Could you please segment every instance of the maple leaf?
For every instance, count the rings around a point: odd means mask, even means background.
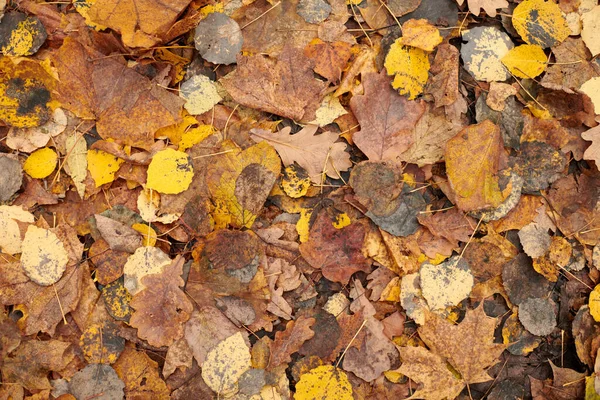
[[[315,119],[315,112],[319,105],[326,84],[314,78],[313,67],[313,62],[300,50],[288,45],[283,50],[279,57],[275,60],[262,55],[248,56],[239,56],[236,70],[219,80],[235,101],[243,105],[263,111],[272,113],[299,121],[311,121]]]
[[[484,382],[493,379],[486,373],[485,369],[499,361],[498,358],[507,346],[494,343],[494,331],[497,323],[496,319],[488,317],[485,313],[482,305],[472,311],[468,311],[464,319],[457,326],[430,312],[425,313],[425,323],[418,330],[420,337],[433,352],[445,358],[461,375],[464,382],[470,384]]]
[[[423,387],[414,392],[410,399],[423,399],[436,400],[453,399],[457,397],[464,387],[465,383],[457,378],[448,368],[444,359],[422,347],[403,347],[399,349],[403,365],[396,371],[423,385]]]
[[[276,333],[274,342],[271,344],[270,351],[270,355],[269,368],[274,368],[284,363],[292,362],[291,355],[297,352],[307,340],[311,339],[316,333],[309,328],[315,323],[315,319],[302,316],[299,316],[297,320],[288,322],[285,331]]]
[[[189,318],[193,310],[192,304],[180,288],[185,284],[181,276],[184,259],[179,256],[159,274],[151,274],[142,279],[146,288],[135,295],[129,305],[135,309],[130,320],[130,325],[138,329],[138,336],[146,340],[153,346],[169,346],[176,340],[182,337],[184,333],[183,325]]]
[[[399,154],[407,150],[413,143],[412,130],[426,108],[421,101],[411,101],[400,95],[391,87],[390,80],[387,76],[385,71],[379,74],[370,73],[363,76],[364,94],[353,96],[350,102],[351,109],[361,125],[361,130],[353,134],[353,140],[360,150],[372,161],[385,160],[396,161]]]
[[[256,129],[251,130],[252,138],[258,142],[265,140],[275,148],[280,156],[285,166],[291,165],[295,162],[305,169],[314,183],[321,183],[323,173],[334,179],[340,179],[339,172],[348,170],[352,165],[349,154],[345,151],[347,146],[342,142],[337,142],[339,135],[333,132],[324,132],[319,135],[315,135],[318,129],[317,125],[308,125],[294,135],[290,134],[292,128],[286,127],[277,133]]]

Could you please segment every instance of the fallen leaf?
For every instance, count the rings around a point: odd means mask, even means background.
[[[389,80],[384,71],[379,74],[367,74],[363,76],[364,94],[353,96],[350,102],[351,109],[361,125],[361,130],[353,134],[353,140],[360,150],[372,161],[397,161],[397,156],[410,148],[413,142],[412,131],[425,109],[425,105],[419,101],[411,101],[400,95],[391,88]]]
[[[236,57],[242,48],[243,40],[242,32],[237,22],[226,15],[218,12],[211,13],[200,22],[196,28],[195,33],[194,40],[196,48],[204,59],[212,63],[219,64],[231,64],[236,62]]]
[[[506,347],[502,344],[494,344],[494,331],[497,323],[496,319],[488,317],[481,306],[472,311],[467,311],[465,318],[457,326],[432,313],[426,313],[425,324],[419,327],[418,331],[421,338],[433,352],[445,358],[461,375],[464,383],[469,384],[484,382],[492,379],[485,370],[499,361],[499,357]]]
[[[468,5],[469,11],[475,15],[479,16],[482,8],[488,16],[492,17],[496,17],[497,12],[496,10],[508,7],[508,2],[505,0],[468,0]],[[464,0],[458,0],[459,5],[463,4]]]
[[[49,286],[59,281],[66,269],[69,258],[66,250],[63,244],[53,231],[45,229],[39,228],[34,225],[29,225],[22,243],[21,265],[26,275],[33,281],[39,285],[44,286]]]
[[[228,397],[235,394],[238,390],[238,380],[247,370],[251,368],[251,360],[250,351],[245,342],[242,334],[239,332],[222,341],[211,350],[207,355],[202,368],[202,377],[207,385],[220,396]]]
[[[34,216],[30,213],[19,206],[14,206],[0,205],[0,232],[3,232],[0,236],[0,248],[4,254],[5,253],[13,255],[21,252],[21,249],[23,240],[19,226],[18,221],[24,223],[34,223]]]
[[[133,347],[127,346],[113,367],[118,376],[125,385],[125,398],[140,399],[149,397],[155,399],[165,400],[169,398],[170,391],[166,384],[159,375],[158,364],[154,361],[143,351],[138,351]]]
[[[301,316],[296,320],[287,322],[285,331],[275,333],[275,339],[271,345],[270,350],[269,368],[274,368],[282,364],[292,362],[291,356],[300,349],[304,342],[312,338],[316,334],[310,328],[315,322],[315,318],[308,318]]]
[[[498,184],[498,169],[500,153],[503,149],[502,140],[499,128],[487,119],[482,123],[468,126],[452,139],[448,141],[446,148],[446,165],[449,182],[456,194],[456,204],[462,211],[474,211],[499,206],[504,199]]]
[[[123,398],[125,385],[119,378],[116,372],[110,365],[102,364],[88,364],[86,367],[74,374],[69,383],[70,393],[77,398],[95,398],[99,399],[118,398]]]
[[[593,57],[600,53],[600,46],[596,40],[600,31],[600,6],[596,5],[592,10],[586,12],[581,16],[582,24],[581,37],[592,54]]]
[[[454,306],[469,296],[474,283],[474,279],[468,264],[464,259],[457,257],[452,257],[445,262],[438,265],[434,265],[426,262],[421,265],[420,272],[420,281],[422,294],[431,310],[442,310],[448,307]]]
[[[516,305],[519,305],[530,297],[539,298],[545,297],[552,287],[551,283],[541,275],[534,270],[531,259],[524,253],[521,253],[504,265],[502,273],[502,282],[511,302]]]
[[[67,117],[62,109],[58,108],[53,111],[51,118],[45,123],[37,127],[29,128],[16,128],[14,127],[10,129],[6,138],[6,144],[12,149],[24,152],[31,152],[47,145],[50,139],[58,135],[64,131],[67,125]]]
[[[316,135],[318,129],[317,125],[308,125],[300,131],[292,135],[289,126],[277,133],[256,129],[251,130],[252,138],[258,142],[266,141],[276,149],[285,166],[292,165],[296,163],[306,170],[312,182],[319,184],[323,181],[323,173],[334,179],[339,179],[339,172],[347,171],[351,167],[350,156],[346,151],[347,145],[343,142],[338,142],[338,133],[326,131]]]
[[[401,95],[407,95],[408,100],[413,100],[422,93],[427,82],[429,74],[428,74],[430,66],[427,53],[420,48],[403,45],[403,38],[399,38],[392,44],[386,57],[384,65],[388,75],[395,75],[392,83],[392,87],[398,90]]]
[[[589,299],[589,311],[591,315],[594,319],[595,321],[600,322],[600,285],[597,285],[594,289],[590,294]]]
[[[193,305],[184,292],[180,289],[185,283],[181,277],[184,260],[179,256],[169,264],[164,266],[160,273],[147,275],[141,279],[145,288],[134,295],[130,305],[134,309],[129,324],[133,327],[138,329],[138,336],[147,341],[151,345],[158,347],[169,346],[184,335],[184,324],[189,318],[193,310]]]
[[[35,54],[45,42],[47,37],[47,32],[40,20],[36,16],[32,16],[19,12],[9,12],[1,18],[2,22],[0,25],[0,51],[6,56],[18,57],[21,56],[29,56]]]
[[[315,368],[301,375],[300,379],[296,385],[296,391],[295,398],[299,400],[316,400],[320,399],[353,400],[353,390],[349,380],[345,372],[331,365],[323,365]]]
[[[592,143],[585,151],[582,159],[591,160],[595,162],[597,166],[600,165],[600,127],[594,127],[582,133],[581,136],[584,140],[592,141]]]
[[[300,50],[288,45],[283,50],[276,61],[262,55],[248,56],[239,56],[236,70],[219,80],[235,101],[243,105],[263,111],[272,113],[299,121],[309,121],[314,120],[316,110],[320,103],[325,83],[314,78],[313,71],[313,62]],[[294,82],[302,82],[302,85],[298,85]]]
[[[449,44],[443,44],[439,45],[432,66],[431,64],[430,73],[431,75],[426,85],[425,92],[431,94],[434,98],[436,107],[446,106],[455,103],[459,97],[458,88],[459,90],[459,73],[460,53],[456,47]]]
[[[526,43],[531,44],[538,45],[544,48],[551,47],[561,42],[567,38],[571,32],[561,11],[557,4],[552,1],[540,0],[525,0],[514,9],[512,17],[512,23],[515,29]]]
[[[555,304],[551,299],[537,298],[529,298],[519,305],[519,320],[528,331],[534,335],[543,336],[550,335],[556,326],[556,317]]]
[[[146,187],[160,192],[158,193],[173,194],[177,194],[187,190],[192,181],[194,172],[191,158],[186,153],[169,148],[160,151],[153,156],[148,169]]]
[[[169,258],[161,249],[154,247],[141,247],[136,250],[134,254],[130,256],[124,266],[124,276],[125,278],[124,285],[128,292],[133,296],[143,290],[146,286],[143,282],[143,277],[153,274],[161,274],[166,266],[172,262]]]
[[[596,114],[600,114],[600,77],[594,77],[583,83],[579,89],[582,92],[589,96],[594,106],[594,111]]]
[[[309,122],[309,124],[318,125],[316,126],[322,127],[332,123],[339,117],[348,114],[345,108],[341,104],[339,98],[334,96],[331,94],[326,96],[325,96],[318,109],[316,110],[315,115],[316,117],[314,121]]]
[[[111,28],[120,33],[124,44],[130,47],[151,47],[160,42],[160,35],[165,33],[173,24],[181,13],[189,4],[191,0],[166,0],[166,2],[156,3],[151,1],[137,0],[109,0],[107,1],[96,1],[89,10],[88,14],[91,21],[97,24]]]
[[[428,52],[432,52],[443,40],[439,33],[439,30],[426,19],[411,19],[403,23],[402,28],[402,35],[400,43],[405,46],[409,46],[421,49]]]
[[[317,24],[326,20],[332,11],[332,7],[326,1],[322,0],[300,0],[296,12],[308,23]]]
[[[532,222],[521,229],[518,234],[521,244],[526,254],[533,258],[542,257],[550,250],[551,238],[546,228],[541,226],[534,222]]]
[[[486,103],[492,110],[500,112],[504,110],[506,106],[506,100],[509,96],[513,96],[517,94],[516,88],[511,85],[506,84],[497,82],[490,82],[490,89],[486,98]]]
[[[547,63],[547,57],[542,48],[537,45],[520,45],[510,50],[501,60],[511,73],[517,77],[531,79],[536,77],[542,73],[546,67]]]
[[[120,169],[120,166],[126,161],[102,150],[92,150],[88,150],[86,157],[87,163],[87,167],[93,180],[97,188],[103,185],[114,181],[116,172]]]
[[[462,38],[468,42],[461,47],[461,55],[467,70],[475,79],[488,82],[497,81],[505,81],[511,76],[500,61],[514,46],[508,35],[494,27],[484,27],[478,26],[463,33]]]
[[[58,154],[52,149],[47,147],[35,151],[28,157],[23,166],[23,170],[31,177],[37,179],[42,179],[48,177],[56,168],[58,160]]]
[[[83,199],[85,195],[85,184],[83,183],[87,175],[87,170],[88,166],[87,155],[88,151],[87,144],[83,136],[74,131],[66,137],[65,144],[67,149],[66,162],[66,167],[65,169],[71,177],[79,195]]]
[[[89,325],[82,333],[79,343],[86,361],[91,364],[95,363],[100,364],[114,364],[125,347],[125,339],[119,336],[117,325],[111,322],[104,324],[97,323]]]
[[[142,239],[139,233],[129,226],[119,221],[100,214],[95,214],[94,216],[97,229],[102,237],[107,243],[112,250],[130,253],[135,253],[142,244]]]
[[[351,45],[347,43],[338,41],[331,43],[324,42],[320,39],[314,39],[304,48],[304,55],[315,62],[314,71],[318,74],[324,77],[333,83],[339,82],[342,72],[351,56]]]
[[[185,100],[184,108],[192,115],[199,115],[211,110],[218,102],[222,100],[213,81],[205,75],[195,75],[183,82],[180,89],[179,94],[182,99]]]
[[[0,202],[6,202],[21,188],[23,175],[23,171],[20,163],[16,157],[6,154],[0,154]]]

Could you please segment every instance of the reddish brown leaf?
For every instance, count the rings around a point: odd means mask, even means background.
[[[291,321],[287,323],[285,331],[276,333],[274,342],[271,344],[270,355],[269,368],[274,368],[284,363],[288,363],[292,360],[291,355],[297,352],[307,340],[311,339],[315,334],[315,332],[311,330],[311,326],[315,323],[315,319],[301,316],[294,321]]]

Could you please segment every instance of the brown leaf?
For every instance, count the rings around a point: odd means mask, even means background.
[[[143,351],[138,351],[133,347],[127,346],[117,361],[113,366],[119,377],[125,384],[125,397],[132,399],[144,399],[148,398],[159,399],[168,399],[170,391],[166,384],[160,377],[158,369],[158,364],[154,361]]]
[[[459,95],[458,91],[459,85],[459,74],[458,72],[460,55],[457,48],[449,44],[439,44],[437,52],[430,70],[431,76],[427,84],[425,91],[434,97],[436,107],[451,105],[456,101]]]
[[[297,352],[307,340],[311,339],[316,333],[311,330],[311,326],[315,323],[315,319],[301,316],[294,321],[289,321],[286,325],[285,331],[276,333],[275,338],[270,348],[270,355],[269,368],[274,368],[282,364],[292,362],[291,355]]]
[[[301,244],[300,249],[301,254],[312,267],[322,270],[323,276],[332,281],[347,284],[352,274],[358,271],[369,272],[370,264],[362,254],[362,246],[366,230],[363,224],[356,222],[341,229],[336,229],[326,212],[320,212],[311,228],[308,242]]]
[[[486,369],[498,362],[498,358],[505,348],[505,344],[494,344],[494,331],[498,320],[486,316],[482,305],[472,311],[468,311],[464,319],[457,326],[432,313],[426,313],[425,324],[419,327],[418,331],[421,338],[433,352],[447,359],[450,364],[460,373],[465,383],[476,383],[485,382],[492,379],[487,373]]]
[[[583,132],[580,136],[587,141],[591,141],[592,143],[585,151],[583,158],[586,160],[591,160],[595,162],[597,167],[600,166],[600,125]]]
[[[458,246],[458,242],[467,242],[472,234],[477,223],[474,219],[466,215],[456,208],[454,208],[448,211],[440,212],[434,214],[430,213],[418,217],[419,223],[427,227],[433,235],[442,237],[453,243],[455,247]]]
[[[235,101],[243,105],[263,111],[272,113],[299,121],[311,121],[315,119],[315,112],[320,103],[325,83],[314,78],[312,61],[305,56],[301,50],[288,45],[283,50],[279,57],[275,60],[263,55],[247,56],[239,56],[236,70],[219,80]]]
[[[133,297],[130,306],[135,309],[130,321],[130,325],[138,329],[138,337],[147,340],[149,344],[158,347],[171,345],[176,340],[182,337],[184,333],[183,325],[189,318],[194,306],[180,288],[185,284],[181,276],[184,259],[179,256],[159,274],[151,274],[142,279],[146,288]]]
[[[352,110],[361,125],[361,130],[353,134],[353,140],[360,150],[372,161],[384,160],[393,161],[398,161],[398,155],[410,148],[413,143],[412,130],[425,110],[425,105],[419,101],[408,101],[405,96],[400,95],[391,86],[391,81],[384,70],[379,74],[370,74],[363,75],[364,94],[352,97],[350,104]]]
[[[276,133],[264,130],[256,129],[251,130],[252,138],[258,142],[265,140],[275,148],[280,156],[285,166],[297,163],[307,171],[309,176],[314,183],[321,183],[323,171],[332,179],[339,179],[339,172],[347,171],[352,165],[349,153],[345,152],[347,145],[343,142],[337,142],[339,135],[333,132],[324,132],[315,136],[318,128],[316,125],[307,125],[300,131],[292,135],[289,126]]]
[[[121,252],[134,253],[138,248],[142,246],[142,237],[140,233],[123,223],[97,213],[95,216],[96,223],[96,227],[104,239],[112,250]]]
[[[324,42],[319,39],[313,39],[304,50],[304,54],[310,59],[314,60],[315,64],[314,71],[318,74],[326,78],[333,83],[338,83],[341,77],[341,73],[351,56],[351,45],[345,42],[338,41],[331,43]]]

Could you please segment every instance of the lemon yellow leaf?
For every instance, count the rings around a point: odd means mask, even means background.
[[[45,287],[59,281],[65,271],[68,261],[68,254],[63,244],[55,234],[47,229],[39,228],[34,225],[29,225],[22,244],[22,253],[20,263],[26,275],[34,282]]]
[[[189,148],[190,148],[196,144],[201,142],[211,135],[217,131],[210,125],[201,125],[196,128],[192,128],[185,131],[182,135],[181,140],[179,143],[179,150],[184,151]]]
[[[141,282],[143,277],[150,274],[158,274],[162,272],[165,266],[171,263],[168,255],[158,248],[154,247],[141,247],[136,249],[135,253],[128,257],[127,261],[124,266],[124,286],[132,296],[144,289],[145,285]]]
[[[513,26],[525,42],[529,44],[535,44],[545,48],[551,47],[565,40],[571,33],[565,18],[558,5],[553,0],[525,0],[514,9],[512,18]]]
[[[95,4],[97,0],[73,0],[73,5],[75,9],[85,20],[86,25],[91,27],[98,31],[103,30],[108,28],[103,25],[96,23],[92,21],[89,15],[89,11],[91,7]]]
[[[245,372],[251,368],[251,357],[250,350],[246,344],[243,336],[241,332],[238,332],[233,335],[223,340],[208,353],[202,367],[202,378],[208,386],[222,397],[229,397],[238,391],[238,380]]]
[[[299,239],[301,243],[307,242],[309,238],[310,222],[311,214],[312,216],[313,209],[307,209],[303,208],[300,212],[300,217],[296,224],[296,230],[299,235]]]
[[[156,231],[149,225],[137,223],[132,225],[132,228],[136,231],[142,234],[143,238],[143,246],[155,246],[158,237]]]
[[[439,30],[425,19],[411,19],[402,24],[402,36],[400,39],[402,44],[406,46],[410,46],[431,52],[444,40],[439,33]]]
[[[115,174],[124,162],[124,160],[102,150],[89,150],[87,153],[87,167],[95,183],[96,187],[100,187],[104,184],[113,182],[115,178]]]
[[[191,159],[186,153],[168,148],[158,152],[154,155],[148,168],[147,177],[147,188],[149,188],[165,194],[177,194],[187,190],[192,181],[194,173]]]
[[[87,173],[87,144],[83,136],[74,131],[66,137],[65,145],[67,150],[66,166],[65,170],[71,177],[79,195],[83,200],[85,193],[85,184],[82,182],[85,180]]]
[[[204,113],[210,110],[222,99],[217,90],[214,82],[204,75],[196,75],[182,83],[180,91],[180,95],[186,102],[184,107],[191,115],[196,115]]]
[[[215,157],[215,161],[208,166],[207,177],[207,184],[211,194],[215,208],[212,215],[218,228],[227,223],[238,228],[245,227],[250,228],[260,211],[278,177],[281,170],[281,161],[274,148],[265,141],[261,142],[242,151],[235,143],[226,139],[221,146],[222,154]]]
[[[590,294],[589,301],[590,314],[591,314],[595,321],[600,322],[600,285],[597,285],[594,289]]]
[[[502,62],[512,74],[520,78],[533,78],[538,76],[545,70],[547,63],[547,59],[546,55],[541,47],[537,45],[520,45],[510,50],[501,60]]]
[[[305,196],[311,184],[310,178],[307,172],[303,169],[295,164],[291,164],[284,169],[283,174],[283,178],[281,182],[281,187],[286,194],[292,198],[299,198]]]
[[[223,13],[224,11],[224,5],[221,3],[217,3],[213,5],[208,5],[201,8],[200,10],[200,14],[204,17],[205,17],[212,13],[216,12]]]
[[[332,223],[335,228],[337,229],[341,229],[351,224],[351,221],[349,217],[346,213],[341,213],[336,215],[336,220]]]
[[[388,75],[395,75],[392,85],[393,89],[398,89],[399,93],[403,95],[407,95],[410,100],[414,99],[423,92],[425,84],[427,83],[430,66],[427,53],[421,49],[402,45],[401,37],[392,44],[386,57],[384,65],[387,71]]]
[[[296,386],[295,400],[353,400],[352,387],[345,372],[331,365],[323,365],[315,368],[306,373],[302,374],[299,381]]]
[[[158,129],[155,133],[155,138],[159,139],[163,139],[168,138],[171,142],[175,144],[179,144],[183,136],[184,132],[191,128],[191,127],[199,124],[196,118],[191,115],[184,110],[183,109],[182,116],[182,121],[179,123],[171,125]]]
[[[51,174],[56,168],[58,157],[57,153],[52,148],[44,148],[37,150],[30,155],[25,162],[23,168],[25,172],[33,178],[40,179],[45,178]]]
[[[594,106],[595,114],[600,114],[600,77],[594,77],[582,84],[580,88],[580,91],[588,95],[590,98]]]
[[[16,221],[28,223],[34,223],[34,216],[30,213],[19,206],[12,206],[2,205],[0,208],[0,248],[3,252],[11,255],[21,252],[22,239],[19,227]]]

